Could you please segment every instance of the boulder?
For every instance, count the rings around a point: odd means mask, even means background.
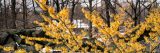
[[[8,35],[8,33],[4,32],[0,32],[0,44],[3,44],[4,41]]]

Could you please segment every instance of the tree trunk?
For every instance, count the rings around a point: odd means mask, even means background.
[[[92,37],[92,23],[93,22],[89,21],[89,36]],[[89,0],[89,8],[90,14],[91,14],[93,10],[92,5],[92,1],[94,0]]]
[[[13,24],[12,28],[15,29],[16,29],[16,13],[15,8],[16,4],[16,0],[11,0],[12,6],[11,5],[12,13],[12,24]]]
[[[3,0],[0,0],[0,19],[2,19],[2,6],[1,8],[2,4],[1,1]],[[0,29],[1,29],[3,24],[1,20],[0,21],[0,26],[1,24]]]
[[[56,11],[59,12],[60,11],[60,7],[59,0],[55,0],[56,7]]]
[[[23,0],[23,27],[25,30],[27,22],[26,23],[27,19],[26,21],[27,16],[27,12],[26,8],[27,10],[26,5],[26,0]]]
[[[4,13],[5,25],[6,29],[8,29],[7,20],[7,16],[5,15],[7,15],[6,11],[7,13],[6,4],[6,0],[4,0]]]
[[[72,5],[71,14],[70,21],[73,22],[74,13],[75,7],[76,5],[75,0],[72,1]]]
[[[105,10],[107,22],[108,27],[110,27],[110,20],[109,9],[110,5],[109,7],[110,3],[110,0],[104,0],[105,2]]]
[[[138,15],[138,24],[140,24],[141,14],[141,1],[139,0],[139,4],[138,2],[139,6]]]
[[[135,6],[133,10],[134,10],[134,15],[135,13],[134,20],[135,21],[134,24],[136,27],[139,23],[140,13],[141,13],[139,8],[140,8],[139,4],[140,6],[140,2],[141,1],[137,0]]]
[[[47,0],[46,5],[49,5],[49,0]]]
[[[34,1],[32,0],[33,8],[35,15],[36,13],[36,11]]]
[[[63,4],[65,4],[64,0],[61,0],[61,9],[63,9],[65,5]]]

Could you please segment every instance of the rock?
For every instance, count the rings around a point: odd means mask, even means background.
[[[42,30],[42,28],[40,27],[36,27],[36,30]]]
[[[8,36],[8,33],[4,32],[1,32],[0,34],[0,38],[4,38]]]
[[[23,45],[22,45],[18,48],[25,48],[27,52],[28,51],[33,51],[34,53],[35,50],[33,46]]]
[[[40,34],[41,31],[38,30],[34,32],[33,31],[32,35],[35,36],[39,34]]]
[[[16,42],[12,41],[11,40],[10,42],[11,38],[6,45],[3,46],[7,46],[5,47],[10,46],[16,47],[14,46],[16,46]]]
[[[26,49],[28,51],[35,51],[34,47],[32,46],[27,46]]]
[[[45,35],[45,32],[40,30],[37,30],[31,34],[34,36],[40,36],[38,37],[43,36]]]
[[[0,44],[3,44],[4,41],[8,35],[6,32],[1,32],[0,35]]]

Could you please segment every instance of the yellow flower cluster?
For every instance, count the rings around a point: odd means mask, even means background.
[[[134,51],[139,51],[143,49],[146,49],[144,48],[146,47],[141,44],[137,42],[135,43],[128,43],[128,45],[129,45],[134,49],[136,50]]]
[[[14,47],[10,46],[1,46],[0,44],[0,49],[4,49],[2,50],[9,52],[10,51],[14,51]]]
[[[15,53],[27,53],[25,49],[19,49],[14,52]]]
[[[100,37],[91,38],[88,40],[84,40],[84,36],[85,37],[87,33],[83,31],[79,33],[75,33],[74,31],[75,25],[70,22],[69,15],[69,9],[65,8],[63,9],[58,13],[56,13],[54,8],[53,7],[49,7],[45,5],[46,0],[42,0],[42,2],[35,0],[40,6],[44,11],[48,11],[49,16],[43,15],[45,14],[41,14],[40,13],[41,17],[46,21],[41,23],[42,22],[35,21],[35,23],[42,27],[43,31],[47,32],[46,33],[46,36],[49,36],[50,38],[31,37],[21,36],[21,38],[26,40],[26,43],[34,46],[37,51],[41,50],[43,46],[37,43],[33,43],[32,41],[41,41],[55,44],[54,48],[53,46],[44,45],[48,52],[50,49],[54,49],[62,51],[66,53],[69,52],[83,52],[85,53],[89,51],[89,52],[93,52],[98,53],[98,52],[107,53],[128,53],[141,52],[146,50],[147,47],[136,40],[142,36],[144,36],[145,43],[150,44],[151,44],[150,50],[154,50],[154,49],[159,43],[159,39],[158,39],[160,32],[160,20],[159,16],[160,14],[158,10],[157,9],[153,10],[150,14],[146,19],[146,21],[145,21],[140,24],[136,26],[133,26],[133,20],[129,21],[124,21],[125,13],[119,13],[111,16],[113,20],[110,24],[111,24],[111,27],[108,27],[108,26],[101,17],[98,12],[95,11],[91,12],[87,11],[84,9],[82,9],[82,11],[87,19],[91,21],[95,27],[96,28],[98,29],[99,34],[101,34]],[[124,26],[125,28],[125,32],[122,32],[125,34],[120,34],[123,33],[119,31],[120,26]],[[148,36],[145,34],[146,30],[149,31]],[[90,45],[84,47],[83,44],[85,44]],[[99,39],[102,39],[102,41],[97,40]],[[59,21],[58,22],[56,21],[55,20],[55,19]],[[98,49],[101,48],[103,49]],[[51,17],[53,18],[50,18]]]
[[[78,51],[81,47],[79,46],[82,46],[83,42],[83,38],[85,37],[86,33],[87,32],[82,32],[79,34],[74,33],[73,29],[74,29],[76,25],[75,25],[70,22],[69,15],[69,9],[65,8],[63,9],[58,13],[56,13],[54,8],[50,6],[46,6],[45,3],[47,1],[42,0],[42,2],[39,1],[35,1],[39,4],[42,9],[42,10],[47,11],[48,9],[48,14],[51,16],[47,16],[43,14],[40,14],[42,18],[43,18],[46,23],[42,23],[37,21],[35,21],[35,23],[41,26],[44,32],[45,30],[46,34],[46,35],[50,37],[50,38],[31,37],[21,36],[22,39],[25,39],[27,44],[32,45],[35,47],[36,51],[40,51],[38,50],[42,49],[42,45],[38,44],[39,43],[34,43],[34,41],[42,41],[55,44],[55,47],[54,48],[61,49],[64,51],[68,51],[69,48],[71,52],[72,51]],[[47,46],[44,48],[48,48],[47,51],[50,49],[54,49],[53,48],[49,46]],[[55,20],[55,19],[59,21],[57,23]],[[61,45],[65,45],[65,47],[63,46],[58,46]],[[53,18],[50,18],[51,17]]]
[[[45,51],[48,53],[53,49],[49,46],[45,46]]]
[[[159,35],[159,32],[160,30],[158,30],[160,26],[159,23],[160,25],[159,19],[160,19],[158,15],[160,15],[159,11],[157,9],[152,11],[154,12],[152,13],[150,13],[150,14],[146,20],[146,21],[142,23],[137,26],[133,27],[132,24],[133,26],[133,22],[131,21],[122,21],[122,19],[121,19],[124,15],[123,13],[122,15],[118,14],[121,16],[115,15],[110,15],[115,18],[113,19],[116,21],[112,22],[111,23],[111,27],[102,27],[106,24],[101,24],[93,23],[93,25],[99,25],[101,26],[96,26],[100,32],[101,33],[107,35],[102,37],[104,38],[105,36],[106,38],[109,37],[108,39],[112,39],[113,43],[114,42],[118,49],[118,51],[127,52],[131,52],[135,51],[140,52],[143,50],[145,50],[146,47],[138,42],[137,41],[138,37],[139,39],[141,35],[144,35],[144,33],[148,33],[144,31],[147,30],[151,29],[151,31],[156,31],[153,33],[154,32],[149,32],[149,36],[151,37],[144,37],[146,42],[146,43],[150,43],[151,44],[151,48],[153,48],[157,46],[157,44],[160,44],[158,43],[157,43]],[[93,19],[95,18],[90,16],[95,15],[88,12],[84,12],[87,19],[93,21],[93,22],[97,20],[102,19],[97,17],[96,19]],[[125,27],[126,33],[125,31],[124,35],[120,34],[119,30],[118,32],[119,27],[122,23],[123,22]],[[120,38],[124,38],[125,39],[120,39],[116,36],[118,35]],[[124,50],[128,48],[128,49],[132,49],[127,51]],[[128,42],[130,46],[125,45],[127,44],[127,43]],[[149,39],[153,40],[155,41],[149,41]],[[103,20],[102,23],[104,23]],[[119,42],[116,41],[120,40],[119,41]],[[107,40],[103,41],[104,42]],[[153,43],[153,47],[152,45]],[[116,50],[117,52],[117,49]],[[134,50],[135,49],[137,50]]]
[[[41,50],[43,46],[44,45],[36,44],[34,46],[36,50],[37,51]]]
[[[14,47],[3,47],[3,50],[6,51],[13,51],[14,49]]]
[[[83,7],[82,11],[87,19],[91,21],[95,26],[100,28],[107,27],[107,26],[104,21],[103,19],[100,19],[102,18],[98,15],[100,14],[95,11],[92,12],[86,11]],[[97,20],[98,20],[98,21],[97,22]]]
[[[42,1],[38,0],[35,0],[42,9],[42,10],[47,11],[46,1],[48,0],[40,0]]]

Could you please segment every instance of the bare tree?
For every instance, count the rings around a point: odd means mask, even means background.
[[[46,5],[49,5],[49,0],[47,0],[46,3]]]
[[[12,28],[15,29],[16,29],[16,13],[15,9],[16,5],[16,0],[11,0],[12,6],[11,4],[12,16],[12,24],[13,24]]]
[[[27,11],[26,0],[22,0],[23,8],[23,27],[25,30],[27,23]]]
[[[88,8],[90,12],[90,15],[93,11],[93,6],[92,8],[93,3],[92,5],[93,0],[88,0],[89,4],[89,8]],[[92,37],[92,23],[93,22],[89,21],[89,36]]]
[[[7,13],[6,4],[6,0],[4,0],[3,4],[4,2],[4,14],[5,24],[6,30],[8,27],[7,22],[8,24],[7,20],[7,16],[5,15],[7,15],[6,11]]]
[[[55,3],[56,7],[56,11],[59,12],[60,10],[60,5],[59,0],[53,0],[54,4],[53,2],[53,6]]]
[[[65,7],[67,7],[68,4],[70,0],[53,0],[53,5],[57,6],[56,7],[56,11],[58,12]]]
[[[0,18],[1,20],[2,18],[1,19],[2,15],[1,17],[2,14],[2,5],[1,1],[3,0],[0,0]],[[0,26],[1,24],[2,26],[2,23],[0,19]],[[1,29],[2,27],[3,26],[0,27]]]
[[[33,9],[35,14],[36,14],[35,3],[34,5],[34,0],[32,0]]]
[[[95,0],[87,0],[87,2],[84,0],[84,4],[85,3],[87,7],[86,7],[90,12],[90,14],[93,12],[94,8],[95,5],[97,5],[96,3],[94,6],[93,1]],[[94,36],[92,34],[92,27],[93,29],[92,23],[93,22],[89,21],[89,27],[88,31],[89,37],[90,37]],[[87,4],[88,3],[90,4]]]
[[[110,7],[109,9],[111,2],[110,4],[110,0],[104,0],[105,4],[105,11],[107,20],[107,24],[109,28],[110,26],[110,18],[109,11]]]
[[[3,0],[0,0],[0,8],[2,5],[1,1]]]
[[[70,18],[71,22],[73,22],[73,18],[75,13],[74,11],[77,4],[78,4],[79,0],[73,0],[71,1],[72,5],[71,12],[71,17]]]
[[[130,0],[126,0],[126,2],[130,5],[127,7],[130,7],[130,10],[124,10],[127,14],[129,16],[134,20],[134,26],[138,26],[136,25],[140,24],[142,16],[147,17],[146,16],[148,15],[144,15],[146,14],[151,10],[152,7],[155,2],[157,2],[157,0],[153,0],[153,2],[149,2],[149,4],[148,5],[144,5],[147,4],[145,3],[149,1],[143,0],[134,0],[136,1]],[[123,8],[123,6],[119,3],[114,3],[117,4],[119,7]],[[144,12],[145,13],[143,16],[142,13]],[[131,12],[130,13],[130,11],[131,11]],[[146,11],[147,11],[147,12],[146,13]]]

